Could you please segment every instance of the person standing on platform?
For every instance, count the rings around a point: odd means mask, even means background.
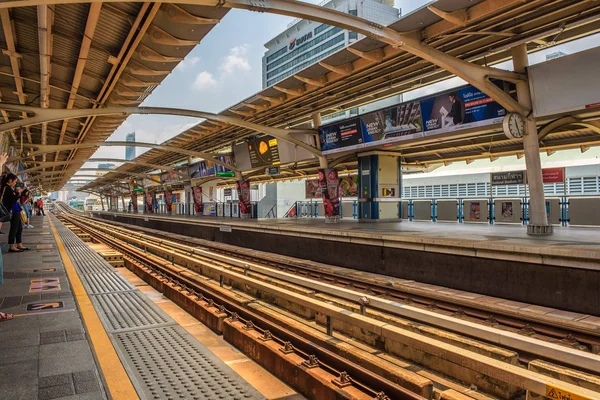
[[[1,171],[8,157],[8,155],[4,153],[0,153],[0,171]],[[13,315],[1,312],[0,313],[0,321],[5,321],[13,319]],[[3,282],[3,264],[2,255],[0,251],[0,284],[4,283]],[[6,174],[3,174],[0,180],[1,185],[0,186],[0,190],[3,190],[3,184],[5,180]],[[0,229],[2,225],[0,222]]]
[[[23,226],[23,228],[35,228],[30,224],[30,220],[32,215],[31,201],[32,202],[30,190],[25,188],[21,194],[21,201],[22,205],[27,217],[26,223]]]
[[[8,240],[9,246],[9,252],[17,252],[19,253],[30,249],[22,245],[22,229],[23,229],[21,217],[22,206],[20,200],[20,190],[15,188],[17,181],[17,175],[10,173],[6,177],[3,183],[2,196],[2,202],[6,209],[12,211],[11,223]]]
[[[38,198],[37,204],[39,209],[39,213],[43,216],[45,216],[44,208],[44,204],[42,198],[40,198],[39,200]]]

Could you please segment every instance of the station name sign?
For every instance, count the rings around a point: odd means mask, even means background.
[[[525,183],[525,171],[511,171],[509,172],[494,172],[490,174],[490,181],[492,186],[513,185],[520,185]]]

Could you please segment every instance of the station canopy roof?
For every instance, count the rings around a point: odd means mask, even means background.
[[[221,112],[223,116],[241,117],[249,121],[275,127],[309,127],[313,113],[318,112],[325,116],[444,80],[453,75],[435,65],[370,37],[365,37],[341,50]],[[510,48],[523,43],[533,52],[600,32],[600,3],[595,1],[563,0],[439,0],[404,16],[389,26],[399,32],[418,32],[424,42],[450,55],[481,65],[490,65],[511,59]],[[197,42],[213,27],[204,23],[199,30],[169,20],[168,8],[177,6],[193,15],[218,19],[223,17],[227,9],[196,6],[179,6],[142,3],[112,3],[103,5],[90,52],[97,47],[95,56],[85,57],[81,88],[77,93],[76,107],[99,106],[111,101],[117,104],[139,104],[176,65],[177,61],[157,63],[143,59],[144,47],[170,57],[183,58],[194,46],[165,46],[152,40],[156,32],[168,32],[173,37]],[[502,132],[493,129],[486,131],[468,132],[441,143],[403,143],[384,150],[401,152],[406,163],[422,164],[521,153],[523,143],[507,139]],[[56,18],[74,22],[63,29],[73,31],[53,39],[70,42],[70,47],[64,47],[60,57],[52,57],[51,83],[68,91],[52,89],[51,107],[69,107],[69,89],[79,60],[77,52],[90,10],[90,4],[56,5]],[[205,120],[162,144],[198,151],[228,153],[232,145],[257,132],[231,125],[217,125]],[[19,48],[26,45],[37,57],[24,56],[33,59],[26,76],[40,80],[36,9],[29,7],[9,11]],[[104,119],[68,121],[63,143],[106,139],[123,120],[111,117],[105,124],[99,123]],[[592,130],[566,127],[546,136],[540,146],[546,149],[598,144],[598,136]],[[153,149],[136,158],[139,162],[168,165],[188,160],[186,155]],[[100,188],[121,173],[149,173],[153,168],[141,165],[126,164],[83,188]],[[3,57],[5,75],[1,76],[4,100],[16,102],[14,71],[7,57]],[[300,175],[314,173],[319,164],[316,159],[305,164],[283,167]],[[49,156],[59,159],[90,157],[96,149],[84,149]],[[63,122],[48,124],[47,143],[58,143]],[[356,155],[348,155],[335,161],[340,168],[356,168]],[[39,83],[25,81],[29,101],[37,96],[40,89]],[[139,66],[163,73],[157,75],[141,76]],[[40,126],[31,131],[33,141],[42,140]],[[65,168],[65,182],[78,168],[74,166]],[[153,83],[150,87],[130,86],[137,80]],[[121,52],[125,53],[113,66],[107,61]],[[126,95],[132,90],[140,93],[139,97]],[[141,15],[137,30],[131,26]],[[70,65],[63,75],[54,73]],[[322,65],[338,67],[337,73]],[[3,48],[7,48],[7,38],[3,37]],[[25,64],[21,62],[21,69],[25,75]],[[348,74],[339,73],[347,68]]]

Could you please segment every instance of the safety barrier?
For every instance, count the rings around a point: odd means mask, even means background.
[[[406,220],[415,221],[448,222],[492,224],[527,224],[529,220],[529,197],[480,197],[476,198],[405,199],[401,203],[401,217]],[[546,210],[549,222],[553,225],[600,226],[600,196],[560,196],[546,198]],[[201,215],[230,218],[241,218],[239,203],[236,201],[204,203],[205,212]],[[322,218],[324,214],[323,203],[318,201],[298,201],[290,209],[295,208],[295,214],[288,211],[285,215],[286,218]],[[340,218],[345,219],[358,219],[358,202],[354,200],[340,202]],[[195,212],[194,203],[174,203],[170,214],[195,216],[200,214]],[[164,203],[155,210],[157,214],[166,214],[166,207]],[[257,202],[252,202],[252,218],[257,218]]]

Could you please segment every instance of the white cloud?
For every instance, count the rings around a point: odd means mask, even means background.
[[[229,54],[225,58],[220,68],[222,71],[223,75],[230,75],[237,71],[249,71],[251,67],[248,61],[248,47],[247,43],[242,45],[231,48]]]
[[[192,56],[194,57],[189,57],[180,62],[176,68],[176,70],[184,70],[194,66],[200,62],[200,57]]]
[[[202,71],[197,74],[194,81],[194,88],[198,90],[203,90],[217,85],[217,81],[210,72],[206,71]]]

